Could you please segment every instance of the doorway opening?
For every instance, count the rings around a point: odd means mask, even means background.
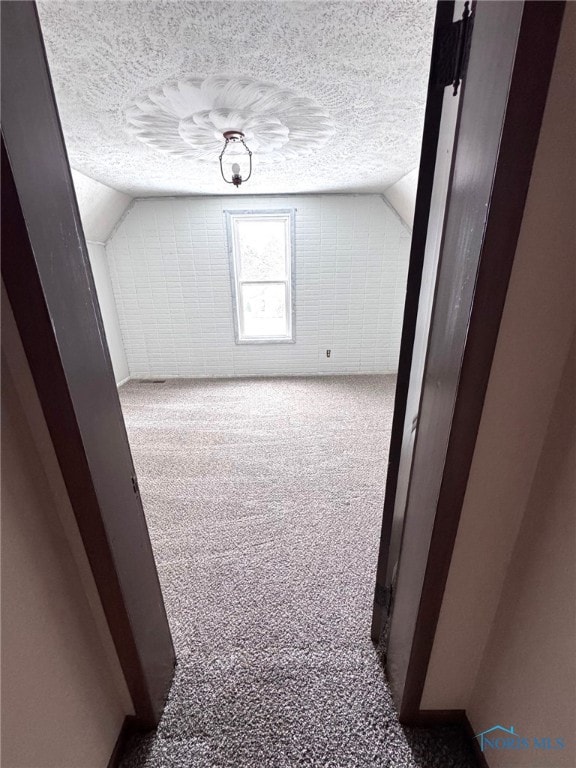
[[[548,132],[568,74],[569,47],[556,50],[564,3],[480,4],[454,24],[452,3],[438,4],[436,22],[447,14],[447,28],[436,28],[431,82],[442,94],[428,95],[394,410],[386,498],[374,611],[373,635],[381,636],[386,603],[393,599],[386,682],[356,617],[366,585],[346,578],[367,559],[350,525],[357,522],[363,540],[369,515],[354,517],[371,494],[381,422],[374,428],[371,379],[380,394],[385,376],[371,339],[362,347],[375,283],[370,250],[383,232],[370,234],[385,201],[373,192],[283,190],[281,195],[256,189],[231,211],[231,198],[202,189],[138,198],[78,171],[71,174],[34,3],[3,3],[2,272],[11,321],[14,388],[40,427],[46,462],[56,473],[51,499],[73,512],[87,592],[74,598],[81,609],[93,598],[102,647],[127,684],[119,698],[107,687],[106,755],[131,699],[138,726],[159,728],[155,734],[134,739],[124,757],[124,766],[178,763],[314,764],[363,762],[412,766],[470,762],[441,736],[400,731],[391,692],[403,723],[467,723],[467,710],[438,708],[475,700],[478,656],[462,695],[446,694],[446,679],[433,647],[450,645],[459,616],[438,632],[464,503],[513,262],[530,212],[532,181],[564,211],[564,188],[537,174],[542,144],[565,148],[569,133],[560,119]],[[130,139],[158,151],[182,140],[198,154],[212,156],[216,123],[226,142],[239,136],[250,160],[234,157],[231,184],[236,188],[266,174],[255,149],[269,142],[284,160],[297,158],[301,141],[328,143],[337,127],[319,96],[304,96],[249,77],[201,74],[168,80],[129,101],[124,112]],[[57,6],[56,48],[71,30],[89,52],[76,69],[61,65],[59,77],[73,71],[74,87],[120,45],[137,52],[128,28],[112,18],[115,5]],[[221,106],[223,91],[307,113],[286,132],[277,118],[240,125],[247,115]],[[163,572],[180,663],[173,686],[174,651],[116,384],[125,406],[147,507]],[[442,149],[444,85],[458,89],[468,53],[470,58],[454,136]],[[161,6],[152,5],[149,39],[177,37],[180,28]],[[397,588],[394,592],[396,500],[408,499]],[[110,67],[107,87],[142,74],[141,56],[135,68]],[[275,224],[276,235],[257,238],[239,230],[257,220]],[[75,126],[70,145],[74,163],[90,161]],[[540,271],[559,287],[567,259]],[[59,712],[71,707],[67,689],[50,685]],[[415,343],[422,314],[427,348],[424,369]],[[335,270],[316,270],[323,248],[337,255]],[[556,354],[558,378],[571,337],[568,325]],[[200,99],[213,105],[208,114],[177,112]],[[469,666],[468,645],[457,632],[458,665]],[[416,422],[409,410],[413,371],[420,404]],[[358,214],[357,199],[380,206],[374,217]],[[356,293],[357,264],[366,270],[361,306]],[[308,24],[302,3],[299,34],[330,28]],[[209,611],[213,632],[202,638],[201,612]],[[555,150],[550,156],[564,182],[564,155]],[[432,315],[432,286],[422,279],[438,263]],[[92,644],[96,666],[106,678],[104,655]],[[469,615],[473,627],[490,626],[482,612]],[[35,654],[29,654],[26,679],[34,678]],[[401,472],[403,458],[410,462],[410,488]],[[206,182],[209,165],[198,166],[198,185]],[[146,185],[163,182],[150,165]],[[551,323],[540,339],[563,335]],[[42,583],[40,568],[28,557],[27,567]],[[220,11],[212,19],[218,31],[227,27]],[[88,764],[74,755],[53,764]],[[570,293],[557,290],[568,316]],[[437,204],[444,231],[429,216]],[[113,135],[97,126],[93,142]],[[95,16],[82,34],[84,9]],[[90,259],[76,199],[82,205]],[[282,175],[275,166],[271,175],[281,191]],[[168,171],[184,169],[180,149],[177,161]],[[362,334],[349,332],[361,317]],[[16,503],[10,521],[21,524]],[[477,566],[484,551],[473,544]],[[40,514],[39,496],[29,510]],[[451,674],[458,690],[463,675]]]
[[[368,753],[401,755],[412,766],[419,759],[393,714],[392,700],[366,629],[371,606],[410,247],[410,213],[392,203],[392,187],[415,189],[434,18],[428,6],[410,6],[406,11],[413,26],[415,9],[422,15],[414,46],[427,54],[414,77],[420,77],[420,103],[401,117],[404,167],[385,181],[385,164],[369,142],[362,151],[379,158],[374,171],[360,154],[361,140],[353,164],[361,175],[330,187],[308,153],[305,177],[254,163],[254,194],[234,197],[214,193],[212,166],[199,164],[197,189],[167,175],[185,164],[171,156],[162,180],[153,165],[130,183],[117,146],[107,153],[118,160],[119,182],[97,168],[100,149],[81,136],[89,116],[74,112],[77,96],[66,90],[67,72],[82,72],[67,57],[103,62],[84,45],[98,46],[114,27],[127,33],[134,25],[115,24],[99,10],[39,3],[40,14],[79,202],[98,199],[100,205],[84,211],[84,226],[104,323],[179,663],[165,718],[156,735],[134,742],[124,764],[152,764],[166,749],[218,756],[221,765],[253,761],[283,747],[293,759],[304,753],[358,755],[359,742],[349,737],[357,729]],[[121,84],[132,126],[136,107],[163,130],[162,109],[195,88],[204,92],[241,86],[236,80],[192,79],[185,71],[177,81],[163,79],[143,97],[134,71]],[[288,210],[282,269],[252,244],[244,254],[239,230],[227,223],[255,216],[279,223]],[[129,140],[133,158],[151,157],[154,142],[135,131]],[[375,13],[369,3],[357,5],[354,13]],[[334,39],[325,18],[324,45]],[[320,4],[309,2],[307,12],[315,16]],[[339,96],[333,82],[325,101]],[[380,28],[394,38],[387,17]],[[273,5],[293,15],[291,3]],[[381,180],[372,188],[365,170]],[[404,68],[409,57],[404,50],[397,66]],[[114,78],[102,87],[120,87]],[[73,29],[75,46],[65,35]]]

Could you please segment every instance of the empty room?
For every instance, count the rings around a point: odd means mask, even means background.
[[[376,766],[383,768],[565,768],[574,763],[568,725],[574,705],[567,650],[575,635],[569,574],[573,572],[568,496],[571,370],[574,320],[570,265],[570,170],[561,150],[574,142],[564,93],[573,83],[572,7],[562,2],[418,2],[414,0],[9,0],[2,4],[2,84],[3,760],[9,768],[264,768]],[[538,226],[552,209],[556,227]]]
[[[209,747],[215,764],[272,760],[282,742],[294,760],[300,750],[345,750],[353,720],[365,730],[366,690],[374,706],[371,721],[390,704],[369,631],[411,239],[411,231],[435,12],[433,5],[287,3],[48,3],[38,4],[43,33],[121,403],[178,662],[165,725],[151,747],[153,756],[172,742],[174,728],[196,756]],[[390,55],[378,60],[384,36]]]
[[[387,7],[350,6],[335,16],[318,4],[222,3],[138,6],[138,20],[125,4],[40,4],[40,15],[80,207],[141,494],[178,661],[171,701],[180,738],[194,740],[199,729],[222,751],[221,764],[237,755],[269,755],[296,732],[312,748],[327,748],[349,729],[350,707],[364,700],[366,681],[372,680],[371,697],[380,709],[386,705],[378,658],[368,637],[411,237],[411,220],[404,221],[384,193],[401,178],[415,190],[433,27],[433,6],[406,6],[396,21]],[[380,66],[374,60],[383,29],[392,41],[410,12],[413,34]],[[411,101],[401,99],[407,68],[413,72]],[[330,701],[331,717],[316,734],[318,715]],[[292,44],[310,53],[293,62]],[[232,729],[237,734],[220,745],[219,733]],[[338,669],[336,677],[326,676],[326,664]],[[242,184],[228,183],[238,170]],[[159,70],[156,45],[165,59]]]

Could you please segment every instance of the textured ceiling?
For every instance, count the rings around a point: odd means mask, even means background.
[[[146,143],[130,132],[126,112],[139,100],[173,80],[217,76],[242,77],[263,81],[313,101],[329,118],[335,130],[324,145],[307,154],[264,163],[255,154],[253,176],[239,193],[261,194],[329,192],[380,192],[417,166],[424,113],[435,3],[430,0],[361,0],[292,2],[227,0],[207,2],[152,1],[83,2],[39,0],[39,11],[62,123],[72,166],[93,178],[135,196],[238,193],[222,181],[217,164],[170,154]]]

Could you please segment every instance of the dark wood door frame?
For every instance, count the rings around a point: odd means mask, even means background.
[[[411,243],[396,386],[383,511],[379,545],[371,628],[371,637],[374,642],[379,641],[388,610],[391,594],[391,585],[386,579],[397,490],[405,420],[422,276],[436,161],[438,141],[445,86],[439,85],[436,70],[432,65],[429,78],[422,141],[414,220]],[[454,0],[443,0],[437,4],[432,47],[432,61],[438,61],[442,30],[453,22]]]
[[[404,601],[398,616],[415,615],[414,629],[407,648],[407,667],[397,674],[395,695],[403,724],[421,724],[462,718],[463,712],[423,713],[420,705],[458,527],[504,305],[523,215],[565,4],[533,0],[523,3],[477,3],[471,58],[463,93],[452,184],[448,198],[438,283],[430,332],[410,490],[419,475],[421,493],[413,498],[420,525],[426,512],[426,486],[438,481],[439,493],[431,512],[431,535],[425,525],[413,527],[412,536],[421,537],[419,558],[411,558],[408,542],[403,541],[404,573],[409,573],[402,595],[399,588],[395,599]],[[421,591],[413,586],[420,568],[423,574]],[[392,623],[399,606],[393,604]],[[444,443],[442,430],[446,429],[447,439]],[[394,689],[396,671],[391,676]]]
[[[119,401],[54,96],[35,4],[31,2],[3,2],[1,6],[2,40],[2,275],[44,414],[133,704],[137,721],[144,726],[155,726],[160,719],[171,682],[176,660]]]

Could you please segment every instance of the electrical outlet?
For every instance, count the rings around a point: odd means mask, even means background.
[[[332,350],[328,349],[326,351],[326,357],[329,358],[331,357],[331,351]]]

